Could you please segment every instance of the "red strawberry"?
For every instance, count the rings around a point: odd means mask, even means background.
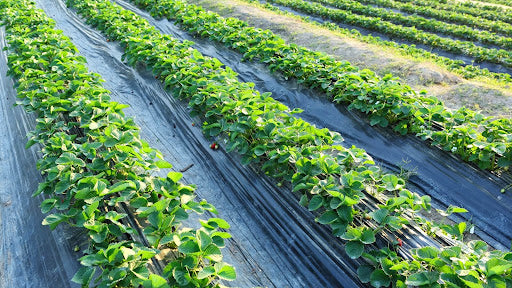
[[[215,142],[213,142],[210,147],[212,150],[217,150],[218,148],[218,144]]]
[[[403,241],[399,238],[397,238],[398,244],[397,245],[401,247],[402,247],[403,243]]]
[[[193,126],[195,126],[195,123],[190,124]]]

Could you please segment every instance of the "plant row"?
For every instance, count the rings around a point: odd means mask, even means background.
[[[472,15],[477,17],[481,17],[489,20],[496,21],[502,21],[507,23],[512,24],[512,15],[509,13],[496,13],[496,11],[501,12],[507,11],[497,6],[489,6],[485,5],[477,4],[477,2],[467,1],[451,1],[421,0],[395,0],[404,3],[410,3],[419,6],[424,6],[429,7],[440,10],[449,11],[453,11],[457,13]]]
[[[368,70],[359,70],[347,62],[340,62],[329,56],[294,45],[288,45],[280,38],[271,32],[248,26],[247,23],[233,18],[224,18],[215,13],[207,12],[197,6],[174,0],[155,4],[148,7],[153,16],[166,17],[179,23],[190,32],[224,43],[243,54],[245,59],[256,59],[269,65],[270,69],[297,79],[308,87],[321,90],[338,103],[348,104],[350,108],[369,114],[371,125],[389,126],[401,134],[414,133],[423,138],[431,140],[433,144],[460,156],[465,160],[478,164],[483,169],[508,169],[512,161],[512,124],[510,119],[493,120],[468,109],[462,108],[454,112],[448,111],[438,99],[426,96],[422,91],[419,95],[409,87],[401,84],[389,76],[381,78]],[[149,2],[133,1],[138,4],[147,6]]]
[[[406,15],[386,9],[363,4],[356,1],[342,0],[312,0],[312,2],[320,3],[329,7],[334,7],[351,13],[376,18],[395,24],[409,27],[413,27],[425,31],[429,31],[438,34],[453,36],[462,39],[489,45],[495,45],[501,48],[508,50],[512,49],[512,38],[498,35],[494,33],[483,30],[477,30],[464,25],[453,24],[433,19],[429,19],[415,15]]]
[[[428,287],[435,283],[441,283],[445,286],[472,282],[476,285],[493,281],[501,285],[511,282],[512,253],[496,251],[491,252],[483,241],[473,241],[466,244],[456,241],[458,245],[440,248],[424,247],[409,250],[412,259],[402,258],[397,252],[404,244],[384,235],[408,228],[416,222],[436,227],[460,239],[464,229],[448,229],[449,225],[441,225],[419,218],[409,219],[410,215],[421,210],[430,210],[430,198],[412,193],[405,188],[405,181],[395,175],[383,173],[364,151],[355,147],[343,148],[341,136],[326,129],[318,129],[293,115],[300,111],[292,110],[271,98],[268,93],[261,94],[254,89],[254,84],[239,82],[236,73],[214,58],[206,57],[190,47],[190,42],[181,43],[167,35],[161,35],[141,17],[106,0],[68,0],[67,4],[85,18],[87,22],[103,32],[111,40],[119,41],[124,49],[123,58],[131,65],[143,64],[152,71],[175,96],[188,101],[193,114],[204,118],[203,131],[207,137],[223,137],[228,151],[236,150],[241,156],[243,163],[252,163],[280,181],[290,181],[294,191],[303,193],[300,203],[318,214],[316,221],[330,226],[334,234],[345,240],[345,250],[351,258],[365,258],[368,264],[359,268],[358,273],[363,282],[369,282],[375,287],[389,286],[402,287],[409,285]],[[156,13],[166,7],[183,8],[184,2],[164,1],[136,1],[140,5],[151,5]],[[370,213],[362,207],[365,200],[375,198],[382,202]],[[377,239],[387,239],[389,244],[383,244],[381,249],[375,249]],[[463,212],[463,209],[451,207],[446,212]],[[466,224],[456,224],[457,228]]]
[[[435,48],[452,53],[466,55],[472,57],[477,62],[488,62],[501,64],[508,67],[512,67],[512,52],[506,50],[482,47],[474,44],[474,42],[455,40],[439,36],[433,33],[425,32],[414,27],[407,27],[384,21],[377,17],[373,17],[355,14],[344,10],[325,7],[321,4],[300,0],[268,0],[268,2],[284,6],[301,11],[308,14],[322,17],[337,22],[355,26],[382,33],[387,35],[419,44],[423,44]]]
[[[171,168],[158,151],[151,148],[139,137],[138,129],[132,119],[125,116],[123,110],[127,105],[110,101],[109,92],[102,87],[99,75],[88,72],[85,62],[69,39],[53,28],[56,24],[31,2],[26,0],[10,1],[2,0],[0,4],[0,17],[6,28],[9,74],[15,79],[20,105],[37,116],[37,124],[27,145],[40,144],[42,157],[36,165],[45,177],[33,196],[41,194],[46,196],[40,207],[43,213],[53,212],[42,221],[52,229],[61,223],[68,223],[87,232],[89,244],[80,260],[82,266],[72,280],[88,288],[90,284],[99,287],[218,287],[219,279],[235,279],[235,269],[223,262],[220,248],[224,247],[224,239],[231,237],[228,233],[220,230],[230,226],[219,217],[202,220],[199,229],[188,228],[183,222],[191,213],[216,212],[215,208],[205,201],[196,202],[192,186],[180,184],[181,173],[171,172],[165,177],[154,176],[160,168]],[[157,255],[161,255],[163,249],[172,251],[161,277],[149,269]],[[135,214],[143,229],[128,225],[128,213]]]
[[[500,82],[502,84],[508,84],[512,82],[511,74],[505,73],[500,73],[490,72],[487,68],[483,68],[473,65],[467,65],[463,60],[456,60],[441,56],[438,54],[427,51],[423,49],[416,48],[415,45],[400,44],[396,42],[384,40],[377,36],[368,35],[364,35],[355,29],[350,30],[343,28],[336,24],[328,21],[321,23],[315,21],[306,16],[300,16],[286,10],[282,10],[277,7],[270,4],[262,4],[257,0],[242,0],[267,10],[284,15],[298,18],[313,25],[328,29],[335,32],[357,39],[363,42],[392,48],[400,54],[412,57],[419,60],[424,60],[433,62],[448,70],[456,73],[465,79],[471,79],[480,78],[483,80],[488,80]]]
[[[506,36],[512,36],[512,24],[494,20],[489,20],[481,17],[436,9],[426,6],[415,5],[411,3],[403,3],[393,0],[357,0],[361,3],[375,5],[381,7],[391,8],[403,12],[435,18],[435,19],[464,25],[475,28],[483,29],[492,32],[499,33]]]

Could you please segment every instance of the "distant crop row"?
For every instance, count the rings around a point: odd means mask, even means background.
[[[470,27],[482,29],[508,36],[512,36],[512,25],[508,23],[494,20],[490,20],[477,16],[467,14],[463,14],[458,12],[441,10],[426,6],[415,5],[411,3],[403,3],[393,0],[358,0],[358,2],[368,4],[395,9],[403,12],[420,15],[454,23],[465,25]]]
[[[193,114],[204,118],[203,132],[208,136],[225,138],[228,151],[234,150],[240,154],[244,163],[253,163],[260,167],[265,173],[278,179],[290,181],[294,191],[303,193],[299,203],[318,213],[317,222],[331,226],[334,234],[346,240],[345,249],[350,258],[365,258],[368,264],[359,268],[358,273],[363,282],[369,282],[376,287],[388,286],[403,287],[410,285],[428,287],[442,280],[447,286],[473,282],[477,285],[491,281],[503,285],[511,282],[512,254],[498,251],[490,252],[484,242],[476,241],[443,248],[425,247],[410,250],[412,259],[407,260],[396,253],[404,243],[385,236],[417,222],[438,227],[459,240],[466,227],[464,223],[443,227],[419,218],[408,218],[412,213],[422,210],[430,210],[430,199],[427,195],[422,197],[405,189],[405,181],[395,175],[383,173],[364,151],[355,147],[342,148],[340,135],[325,129],[319,129],[292,115],[301,111],[292,110],[271,98],[268,94],[261,94],[253,88],[253,84],[238,82],[236,73],[215,59],[204,56],[190,47],[190,42],[181,43],[167,35],[161,35],[142,18],[106,0],[68,0],[67,4],[75,9],[92,25],[103,32],[110,40],[119,41],[124,51],[123,58],[131,65],[144,64],[175,96],[188,101]],[[147,8],[155,14],[182,11],[202,24],[197,6],[190,10],[190,6],[181,1],[163,0],[157,1],[139,0],[133,2]],[[362,208],[363,200],[368,198],[381,200],[380,206],[369,213]],[[374,248],[378,237],[388,239],[390,247]],[[451,207],[445,213],[462,212],[466,210]]]
[[[501,64],[508,67],[512,67],[512,52],[506,50],[500,49],[487,48],[475,45],[473,42],[454,40],[436,35],[436,34],[425,32],[414,27],[407,27],[384,21],[379,18],[355,14],[339,9],[328,8],[318,3],[314,3],[301,0],[269,0],[269,2],[296,9],[309,14],[319,16],[337,22],[356,26],[385,34],[389,36],[413,42],[418,44],[422,44],[445,51],[453,53],[466,55],[474,58],[476,62],[488,62]]]
[[[434,19],[429,19],[415,15],[404,15],[400,13],[385,9],[362,4],[356,1],[344,0],[311,0],[315,2],[338,8],[351,13],[377,18],[392,23],[409,27],[414,27],[420,30],[452,36],[462,39],[476,42],[480,42],[484,44],[495,45],[504,49],[508,49],[512,48],[512,38],[501,36],[494,33],[482,30],[478,30],[462,25],[448,23]]]
[[[220,249],[231,235],[220,230],[230,226],[220,218],[201,220],[201,229],[191,229],[183,224],[191,212],[202,214],[205,210],[216,213],[216,209],[205,201],[194,201],[194,187],[180,184],[181,173],[171,172],[165,178],[154,176],[159,168],[170,168],[171,164],[161,159],[162,155],[140,139],[135,123],[122,112],[126,105],[110,101],[109,92],[100,86],[102,81],[98,75],[88,72],[85,62],[69,39],[53,28],[56,24],[31,2],[25,0],[9,1],[1,0],[0,5],[0,17],[6,28],[9,74],[15,79],[20,105],[37,115],[37,124],[27,145],[40,144],[42,157],[36,164],[45,177],[34,195],[43,194],[48,198],[41,203],[42,213],[54,212],[44,219],[43,223],[53,229],[58,225],[66,222],[87,232],[89,244],[80,260],[83,266],[72,279],[86,288],[92,282],[99,287],[170,287],[167,283],[184,287],[218,287],[218,279],[232,280],[235,276],[234,268],[223,262]],[[164,269],[164,278],[151,272],[148,267],[162,248],[170,248],[175,254]],[[143,227],[140,231],[128,224],[128,213],[134,213]]]
[[[279,71],[287,77],[294,77],[306,86],[321,90],[331,97],[334,102],[349,104],[349,108],[356,109],[369,115],[371,125],[389,126],[401,134],[414,133],[423,138],[432,140],[432,144],[441,146],[444,150],[453,152],[468,161],[476,163],[483,169],[496,169],[509,167],[512,162],[512,122],[506,119],[493,120],[468,109],[463,108],[454,112],[449,112],[438,99],[421,94],[417,95],[410,87],[400,84],[390,77],[381,78],[368,70],[359,70],[347,62],[340,62],[329,56],[294,45],[288,45],[280,38],[271,32],[251,27],[244,22],[233,18],[222,18],[218,14],[206,12],[198,7],[178,1],[175,7],[169,7],[159,3],[152,11],[153,15],[178,21],[183,27],[194,33],[223,43],[244,54],[244,59],[256,59],[269,65],[271,71]]]
[[[459,13],[467,14],[475,16],[484,18],[489,20],[506,22],[512,25],[512,14],[508,13],[502,8],[495,6],[491,6],[480,4],[476,2],[470,1],[450,1],[424,0],[395,0],[403,3],[410,3],[419,6],[430,7],[439,10],[449,11],[453,11]]]
[[[500,73],[490,72],[487,68],[483,68],[473,65],[468,65],[462,60],[454,60],[426,50],[418,48],[414,45],[400,44],[396,42],[384,40],[378,36],[374,36],[370,34],[364,35],[356,29],[345,29],[334,23],[327,21],[322,23],[314,21],[307,16],[300,16],[286,10],[282,10],[277,7],[270,4],[261,4],[256,0],[242,0],[260,7],[263,9],[267,9],[277,13],[289,16],[297,17],[304,21],[314,25],[328,29],[335,32],[340,33],[367,43],[396,49],[397,52],[403,55],[411,56],[417,59],[427,59],[434,62],[450,71],[454,72],[466,79],[472,79],[480,77],[487,79],[494,80],[504,84],[512,83],[511,75],[507,73]]]

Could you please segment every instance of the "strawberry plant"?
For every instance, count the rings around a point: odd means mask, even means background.
[[[319,129],[293,115],[300,110],[292,110],[271,98],[268,93],[260,93],[254,89],[254,84],[238,82],[236,73],[215,59],[204,56],[190,47],[190,42],[182,43],[167,35],[163,35],[140,17],[106,0],[68,0],[67,4],[72,7],[92,25],[101,31],[109,38],[120,42],[124,50],[123,59],[132,65],[140,63],[150,69],[175,96],[188,100],[193,114],[204,119],[203,130],[207,137],[221,137],[226,140],[226,149],[239,152],[244,163],[251,163],[279,181],[288,181],[296,192],[302,192],[300,203],[317,215],[316,221],[330,226],[334,234],[345,240],[345,251],[352,258],[363,258],[367,264],[359,269],[360,278],[376,287],[393,285],[397,287],[412,285],[427,287],[435,283],[439,286],[452,287],[458,282],[479,285],[490,283],[505,285],[511,281],[511,253],[499,251],[489,252],[485,243],[480,241],[465,243],[456,239],[450,239],[454,245],[440,247],[416,247],[408,252],[411,257],[405,257],[384,245],[379,247],[376,240],[387,241],[387,235],[391,235],[394,242],[396,233],[416,224],[431,227],[436,224],[415,216],[418,211],[431,209],[429,197],[415,194],[405,188],[405,181],[396,175],[384,173],[362,149],[342,147],[342,136],[326,129]],[[188,244],[183,249],[200,252],[199,245]],[[368,198],[377,201],[376,207],[364,206]],[[444,115],[436,110],[436,114],[429,118],[430,122]],[[464,271],[477,271],[469,276]],[[167,1],[159,1],[157,5],[165,5]],[[173,9],[183,8],[177,5]],[[451,237],[448,232],[444,237]],[[463,115],[457,117],[459,122]]]
[[[230,226],[220,218],[201,220],[201,229],[191,229],[182,222],[192,213],[217,212],[213,206],[204,201],[195,201],[194,187],[179,183],[182,174],[170,171],[166,177],[155,176],[158,169],[173,167],[163,159],[160,152],[153,149],[138,136],[138,129],[132,119],[125,116],[122,110],[128,106],[110,101],[109,92],[102,87],[99,75],[88,72],[85,62],[69,39],[53,28],[56,24],[30,1],[0,1],[0,18],[6,29],[9,75],[15,79],[20,105],[37,116],[37,124],[27,145],[39,144],[42,156],[36,164],[45,178],[33,195],[43,194],[47,198],[41,204],[42,213],[50,213],[42,223],[53,229],[61,223],[67,223],[86,232],[90,241],[80,260],[82,267],[71,280],[85,287],[92,285],[99,287],[219,287],[220,279],[231,280],[235,278],[234,268],[223,262],[220,248],[224,247],[224,239],[230,237],[229,233],[222,231]],[[169,249],[175,254],[167,259],[162,278],[151,266],[163,249]],[[144,227],[132,227],[129,217],[134,217]]]
[[[479,132],[493,129],[495,121],[471,110],[463,108],[453,112],[448,111],[438,99],[428,96],[423,92],[418,94],[409,87],[401,84],[389,76],[380,78],[367,69],[359,70],[346,62],[340,62],[329,56],[294,45],[286,45],[283,40],[271,32],[253,28],[239,20],[231,18],[225,19],[214,13],[206,12],[200,7],[177,0],[153,1],[155,0],[139,0],[134,3],[146,8],[154,15],[159,17],[164,15],[170,19],[178,21],[184,27],[198,35],[222,42],[242,53],[247,60],[256,59],[267,64],[272,71],[279,71],[286,77],[294,77],[306,86],[323,91],[338,103],[347,103],[349,108],[358,110],[369,115],[371,125],[389,126],[401,134],[414,133],[447,151],[459,155],[462,159],[478,164],[480,168],[489,170],[506,169],[510,166],[510,152],[511,148],[509,139],[512,129],[510,125],[502,121],[500,137],[487,137]]]

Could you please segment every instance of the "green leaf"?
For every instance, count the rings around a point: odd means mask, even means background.
[[[512,268],[512,263],[511,261],[503,260],[505,259],[492,258],[485,263],[485,265],[487,273],[486,273],[488,277],[495,275],[501,275],[506,271]]]
[[[387,258],[384,258],[380,259],[380,262],[382,270],[387,274],[385,275],[393,276],[391,275],[396,275],[396,271],[391,269],[394,265],[393,261]]]
[[[149,259],[153,257],[157,254],[155,250],[156,249],[146,248],[141,248],[138,252],[137,250],[137,255],[141,256],[140,257],[140,259],[145,260]]]
[[[89,287],[89,284],[92,279],[96,269],[95,267],[81,267],[75,274],[71,280],[71,281],[75,283],[80,284],[84,287]]]
[[[308,208],[310,211],[314,211],[321,207],[323,205],[323,201],[324,201],[322,196],[318,195],[314,195],[311,199],[309,203]]]
[[[423,248],[412,249],[412,253],[418,256],[419,258],[424,259],[434,259],[438,257],[439,252],[436,248],[432,247],[421,247]]]
[[[211,218],[209,219],[208,220],[208,224],[214,227],[217,227],[223,229],[229,229],[230,227],[229,223],[223,219],[219,218]]]
[[[304,206],[308,205],[309,200],[308,199],[307,195],[305,194],[303,194],[300,199],[299,203],[300,205],[306,207]]]
[[[74,154],[69,152],[64,152],[55,162],[56,164],[67,165],[73,165],[83,167],[85,166],[85,162]]]
[[[105,218],[114,222],[115,221],[117,221],[127,216],[127,214],[123,213],[119,213],[115,211],[110,211],[105,214]]]
[[[257,156],[261,156],[265,154],[267,148],[266,147],[266,146],[261,145],[254,147],[254,154]]]
[[[362,243],[367,244],[371,244],[375,242],[376,240],[375,236],[375,232],[369,229],[365,229],[362,234],[360,239]]]
[[[473,275],[469,274],[470,275],[459,276],[463,283],[469,287],[472,288],[482,288],[482,284],[480,280],[478,278]]]
[[[375,269],[371,266],[367,265],[363,265],[359,267],[358,266],[357,272],[359,279],[364,283],[369,283],[371,274],[374,270]]]
[[[144,282],[143,284],[144,288],[170,288],[170,287],[167,282],[164,278],[160,276],[155,274],[151,274],[150,276],[149,274],[149,279],[145,281]]]
[[[101,194],[100,192],[100,196],[104,196],[110,194],[115,193],[126,190],[126,189],[130,188],[134,189],[137,187],[136,186],[132,181],[128,180],[122,180],[124,181],[120,181],[111,186],[110,189],[105,189]]]
[[[383,222],[385,218],[389,215],[389,210],[385,208],[382,208],[380,209],[370,213],[369,214],[376,222],[381,223]]]
[[[191,278],[188,272],[182,270],[176,269],[174,269],[173,274],[174,279],[175,279],[180,286],[185,286],[189,283],[190,283]]]
[[[227,232],[223,232],[217,231],[212,234],[212,238],[213,237],[217,236],[222,238],[224,239],[227,239],[233,237]]]
[[[386,190],[390,191],[394,191],[400,188],[399,178],[396,175],[388,174],[382,177],[382,181],[384,182],[384,186]]]
[[[127,276],[128,272],[128,268],[126,267],[120,267],[113,269],[108,273],[108,277],[113,280],[109,283],[112,285],[121,281]]]
[[[80,263],[84,266],[96,266],[107,262],[107,260],[103,255],[95,254],[90,254],[92,255],[87,255],[80,258]]]
[[[409,264],[407,261],[402,261],[396,264],[395,264],[388,269],[392,270],[408,270],[410,265]]]
[[[61,214],[50,214],[42,221],[42,225],[49,225],[51,230],[54,230],[58,224],[68,219],[68,216]]]
[[[275,129],[276,125],[276,124],[271,122],[271,123],[266,124],[264,128],[264,130],[265,134],[270,136],[271,132]]]
[[[106,137],[106,139],[104,143],[105,147],[109,147],[108,148],[115,146],[118,142],[119,144],[119,140],[116,139],[112,137]]]
[[[329,205],[330,208],[332,209],[336,209],[342,205],[344,201],[342,201],[344,200],[337,197],[333,197],[330,202]]]
[[[489,277],[486,284],[484,284],[484,288],[510,288],[512,284],[512,279],[509,278],[511,277],[492,276],[494,277]]]
[[[175,219],[179,221],[182,221],[188,219],[189,215],[183,208],[179,208],[175,213]]]
[[[462,235],[465,231],[467,227],[467,226],[466,222],[460,222],[457,226],[459,234],[460,235]]]
[[[352,222],[354,210],[353,209],[351,206],[341,206],[336,210],[340,219],[348,223]]]
[[[133,198],[130,202],[130,204],[132,207],[137,209],[141,207],[147,207],[148,205],[148,200],[144,197],[136,197],[138,198]]]
[[[506,154],[505,153],[507,148],[505,143],[498,143],[496,144],[491,146],[491,150],[500,155]]]
[[[377,288],[382,287],[386,287],[390,285],[390,277],[387,275],[386,275],[384,271],[380,269],[376,269],[378,270],[373,271],[371,275],[370,276],[370,282],[372,286]]]
[[[99,227],[99,228],[97,232],[90,232],[90,235],[94,242],[99,243],[103,243],[108,235],[108,226],[104,224],[100,224],[102,225],[95,225]]]
[[[49,183],[47,182],[41,182],[43,183],[39,183],[37,190],[32,194],[32,197],[34,197],[40,194],[44,191],[49,187]]]
[[[380,123],[381,119],[380,116],[373,116],[375,117],[371,117],[370,124],[372,126],[376,125],[376,124]]]
[[[171,180],[174,183],[178,183],[178,182],[182,177],[183,175],[181,174],[183,173],[177,172],[172,171],[167,174],[167,178]]]
[[[95,197],[99,194],[95,191],[88,188],[84,188],[86,189],[82,189],[76,192],[74,196],[77,199],[82,199],[82,200],[86,199],[90,199]]]
[[[160,160],[153,163],[157,166],[157,167],[162,169],[167,168],[171,168],[173,167],[169,162],[162,160]]]
[[[405,283],[408,285],[416,286],[427,285],[435,283],[439,280],[439,276],[440,276],[439,272],[433,271],[424,271],[426,272],[421,272],[410,275],[407,279]]]
[[[186,241],[181,244],[178,248],[178,251],[183,253],[185,254],[189,254],[196,253],[200,252],[199,245],[194,241],[189,240],[191,241]]]
[[[217,274],[220,277],[218,278],[224,279],[230,281],[232,281],[236,279],[236,272],[234,268],[234,267],[231,266],[224,263],[223,262],[222,265],[220,269],[218,269],[217,264],[221,264],[221,263],[217,263],[215,266],[218,271]]]
[[[318,222],[322,224],[329,224],[337,220],[338,219],[338,215],[336,212],[336,211],[331,210],[324,213],[319,217],[315,220]]]
[[[356,228],[349,228],[341,237],[342,239],[351,241],[352,240],[360,240],[362,235],[362,233],[360,229]]]
[[[452,213],[466,213],[469,211],[464,208],[453,206],[451,206],[447,209]]]
[[[212,243],[212,239],[211,238],[208,234],[201,230],[199,230],[197,235],[198,241],[200,244],[200,249],[204,251],[208,245],[209,245]]]
[[[90,122],[89,125],[88,124],[90,130],[94,130],[99,128],[100,126],[100,124],[96,122]]]
[[[468,243],[468,246],[472,248],[475,252],[475,253],[480,254],[487,251],[489,248],[488,244],[483,241],[479,240],[473,240]]]
[[[222,261],[222,254],[220,250],[215,244],[211,244],[204,250],[203,254],[206,258],[211,260],[215,262],[219,262]]]
[[[437,210],[441,215],[445,217],[449,216],[454,213],[466,213],[469,211],[465,209],[460,207],[450,205],[445,211],[438,209]]]
[[[357,259],[358,258],[363,254],[364,250],[364,244],[360,241],[356,241],[351,241],[347,242],[345,246],[345,250],[349,257],[353,259]]]
[[[51,198],[43,201],[40,206],[41,208],[42,213],[46,214],[47,213],[54,207],[57,201],[57,199]]]
[[[69,181],[65,180],[61,180],[63,181],[60,181],[56,184],[54,192],[57,194],[62,194],[69,189],[72,185]]]
[[[440,277],[443,281],[450,285],[450,284],[453,285],[448,287],[463,287],[464,285],[464,284],[461,280],[456,273],[442,273]]]
[[[199,279],[203,279],[208,277],[216,273],[214,267],[210,266],[206,266],[208,267],[204,267],[197,275],[198,280]]]

